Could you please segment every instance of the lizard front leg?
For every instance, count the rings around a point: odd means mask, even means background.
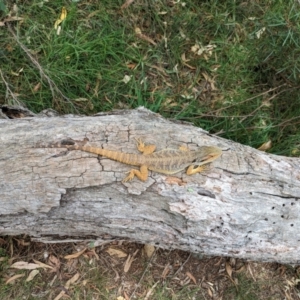
[[[209,166],[207,165],[202,165],[195,168],[195,165],[190,165],[187,170],[186,173],[187,175],[191,175],[205,171],[209,169]]]
[[[137,149],[145,155],[150,154],[154,152],[156,148],[156,146],[151,144],[149,145],[145,145],[145,143],[140,139],[136,139],[137,143]]]
[[[140,170],[134,169],[133,169],[128,172],[130,174],[124,178],[122,182],[124,182],[131,181],[135,176],[139,178],[140,180],[145,181],[147,180],[148,176],[148,167],[146,165],[142,165],[140,168]]]

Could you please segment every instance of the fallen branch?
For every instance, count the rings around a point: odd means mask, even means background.
[[[275,261],[283,263],[298,263],[300,246],[300,200],[300,174],[299,159],[271,155],[209,134],[201,129],[185,124],[173,123],[145,109],[107,113],[92,117],[77,117],[27,118],[16,120],[0,119],[0,178],[1,186],[0,199],[1,203],[0,210],[1,218],[0,233],[4,235],[28,234],[36,240],[44,241],[73,240],[101,240],[128,239],[167,248],[175,248],[208,255],[219,255],[266,261]],[[81,141],[88,138],[90,144],[113,150],[136,153],[135,138],[140,138],[149,143],[156,143],[158,150],[184,145],[191,149],[201,145],[219,146],[223,151],[222,157],[212,163],[211,168],[203,173],[188,176],[184,172],[169,176],[153,172],[145,182],[135,179],[130,182],[122,183],[125,173],[133,167],[86,152],[52,148],[41,149],[35,148],[38,143],[59,142],[66,137]]]

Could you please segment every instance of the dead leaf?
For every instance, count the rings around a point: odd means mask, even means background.
[[[3,22],[3,23],[8,22],[16,21],[20,21],[24,20],[24,18],[15,16],[11,16],[9,17],[4,19]]]
[[[124,265],[124,271],[126,274],[129,270],[133,261],[134,261],[134,257],[130,257],[132,256],[129,254],[127,259]]]
[[[12,71],[11,72],[12,75],[16,76],[20,76],[20,73],[22,73],[24,68],[22,68],[16,72]]]
[[[120,278],[120,276],[118,272],[113,268],[112,268],[115,273],[114,281],[117,282]]]
[[[185,51],[181,56],[182,61],[185,63],[189,61],[191,60],[187,59],[186,58]]]
[[[152,256],[155,251],[155,247],[154,246],[149,244],[145,244],[144,246],[144,250],[148,258],[152,257]]]
[[[121,10],[128,8],[130,4],[134,2],[134,0],[126,0],[122,6],[121,5]]]
[[[100,259],[97,253],[96,252],[95,248],[94,247],[91,251],[95,257],[98,262]]]
[[[65,7],[62,7],[61,15],[60,15],[59,19],[57,19],[54,25],[54,28],[57,29],[58,29],[58,25],[60,24],[66,19],[67,15],[67,11]]]
[[[232,269],[231,265],[227,262],[226,263],[226,268],[225,266],[226,270],[226,271],[230,278],[232,279]]]
[[[212,71],[216,71],[222,66],[218,64],[214,65],[212,65],[211,68]]]
[[[79,98],[75,98],[74,101],[79,102],[86,102],[90,100],[88,98],[80,97]]]
[[[127,67],[132,70],[138,65],[134,63],[129,63],[125,65],[127,66]]]
[[[79,273],[76,273],[72,278],[68,280],[64,286],[66,290],[68,290],[71,284],[74,284],[78,279],[80,275]],[[61,291],[54,299],[54,300],[58,300],[63,297],[65,296],[66,292],[66,291]]]
[[[154,65],[150,65],[150,67],[155,69],[162,73],[164,76],[169,77],[169,76],[163,68],[163,67],[158,66]],[[171,87],[173,87],[172,84]]]
[[[213,295],[211,288],[209,287],[207,291],[210,297],[211,297],[212,299]]]
[[[183,65],[184,65],[190,69],[192,70],[196,70],[196,67],[194,67],[186,63],[183,63]]]
[[[72,278],[68,280],[65,286],[67,288],[69,288],[71,284],[73,284],[79,279],[80,275],[78,272],[72,277]]]
[[[257,281],[253,273],[251,266],[253,264],[249,263],[247,265],[247,270],[250,274],[254,282],[256,282]]]
[[[140,29],[141,28],[136,27],[138,28],[135,28],[135,32],[137,37],[143,40],[149,42],[147,43],[151,43],[151,44],[156,46],[157,44],[154,40],[147,36],[143,34],[142,33]]]
[[[124,271],[126,274],[129,270],[131,266],[132,262],[133,262],[136,255],[139,251],[140,250],[136,250],[132,256],[132,258],[130,254],[129,254],[127,259],[124,265]]]
[[[196,53],[200,48],[201,47],[197,44],[195,44],[195,45],[191,47],[191,51],[194,53]]]
[[[127,257],[127,253],[124,252],[124,251],[112,248],[109,248],[109,249],[105,251],[111,256],[116,256],[120,258],[122,258]]]
[[[26,280],[26,282],[28,282],[32,280],[38,273],[39,275],[39,270],[32,270],[29,274]]]
[[[144,299],[144,300],[148,300],[149,298],[152,294],[155,288],[159,282],[158,280],[149,290],[146,295]]]
[[[67,270],[68,270],[69,273],[74,273],[78,268],[78,259],[70,259],[72,260],[68,260],[65,265]]]
[[[112,101],[108,98],[106,94],[104,94],[104,96],[105,100],[111,104],[112,104]]]
[[[197,68],[190,65],[187,63],[189,60],[190,59],[186,59],[186,56],[184,52],[181,56],[181,59],[183,63],[183,65],[187,66],[189,69],[195,70]]]
[[[243,266],[238,269],[235,270],[236,273],[240,273],[245,272],[246,267],[245,266],[244,264]]]
[[[60,267],[61,264],[59,259],[53,255],[50,255],[48,260],[49,266],[50,264],[53,268],[52,270],[55,272],[59,271]]]
[[[18,274],[16,275],[15,275],[9,278],[5,283],[7,284],[12,283],[17,279],[25,276],[25,274]]]
[[[65,256],[64,258],[66,259],[70,259],[77,258],[83,254],[86,250],[88,248],[84,248],[84,249],[80,251],[70,255]]]
[[[17,262],[11,265],[10,268],[20,269],[31,270],[36,269],[41,267],[38,264],[30,263],[24,261],[20,261],[18,262]]]
[[[262,151],[266,151],[270,149],[271,149],[272,145],[272,141],[270,140],[266,142],[261,145],[258,149],[258,150]]]
[[[176,177],[168,176],[165,181],[168,184],[172,185],[179,184],[177,185],[182,186],[186,184],[186,182],[182,181],[180,178]]]
[[[162,273],[161,277],[164,279],[165,279],[170,271],[170,264],[168,263],[165,267]]]
[[[136,27],[135,29],[135,33],[138,34],[142,34],[142,32],[140,28]]]
[[[260,38],[265,31],[266,29],[266,27],[263,27],[255,33],[258,40]]]
[[[32,260],[42,268],[46,268],[53,269],[53,267],[43,263],[37,260]]]
[[[99,88],[100,86],[101,78],[97,78],[96,80],[96,84],[94,90],[93,88],[94,91],[93,97],[94,95],[94,97],[98,97]]]
[[[34,86],[33,91],[35,93],[40,89],[41,85],[40,81],[39,83],[38,83]]]
[[[204,46],[200,44],[195,44],[195,45],[191,47],[191,52],[192,52],[199,56],[203,56],[205,60],[208,60],[209,56],[211,56],[213,52],[213,49],[216,48],[216,45],[212,44],[207,44],[209,45]]]
[[[90,99],[82,97],[78,98],[72,100],[75,101],[77,106],[86,108],[87,106],[91,111],[94,107],[93,104]]]
[[[31,243],[27,241],[26,241],[23,239],[14,239],[17,241],[18,245],[27,246],[29,246]],[[23,69],[22,70],[23,72]]]
[[[202,74],[206,81],[206,82],[210,84],[210,90],[213,91],[217,90],[217,88],[215,86],[215,82],[214,78],[216,77],[211,78],[207,73],[203,72],[200,74]]]
[[[193,281],[196,286],[197,282],[195,278],[190,272],[186,272],[186,275]]]
[[[10,52],[14,51],[14,49],[12,45],[11,44],[7,44],[5,48],[8,52]]]
[[[175,102],[174,99],[170,98],[167,98],[163,101],[162,106],[165,107],[174,107],[179,105],[178,102]]]

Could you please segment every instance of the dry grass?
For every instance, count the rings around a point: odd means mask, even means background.
[[[113,243],[95,248],[89,248],[86,243],[78,244],[44,244],[32,242],[27,238],[1,238],[1,274],[0,295],[1,299],[58,299],[62,298],[77,299],[220,299],[228,300],[245,299],[270,299],[274,300],[287,299],[300,299],[299,282],[299,273],[300,269],[271,263],[261,263],[247,262],[242,260],[217,257],[211,258],[200,257],[181,251],[169,251],[155,248],[151,258],[147,256],[147,249],[142,245],[131,243]],[[27,267],[27,263],[33,263],[32,270],[18,269],[12,268],[14,264],[22,262],[23,268]],[[28,281],[30,274],[39,270],[35,277]]]

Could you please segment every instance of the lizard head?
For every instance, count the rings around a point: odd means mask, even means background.
[[[213,161],[222,155],[222,151],[220,148],[213,146],[201,146],[197,152],[197,157],[196,162],[202,165]]]

